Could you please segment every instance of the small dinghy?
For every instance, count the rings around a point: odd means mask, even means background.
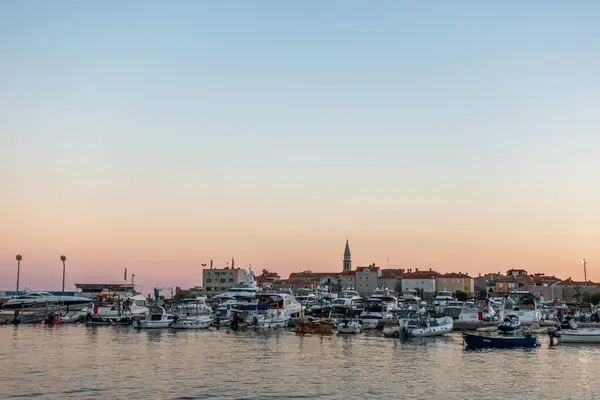
[[[346,319],[345,319],[338,323],[336,327],[338,331],[338,333],[347,334],[353,334],[360,333],[361,329],[361,323],[358,321],[353,321]]]
[[[207,329],[213,324],[213,319],[204,316],[195,318],[179,318],[178,316],[174,316],[173,322],[168,326],[172,329]]]
[[[85,326],[117,326],[115,325],[122,326],[127,326],[132,324],[134,320],[130,317],[123,316],[110,318],[111,317],[104,317],[94,316],[88,315],[85,321]]]
[[[321,334],[321,335],[334,333],[334,325],[330,321],[325,319],[319,320],[310,319],[307,321],[297,322],[295,328],[297,333],[304,334]]]
[[[451,317],[431,318],[426,317],[416,321],[410,321],[407,325],[407,331],[410,336],[421,337],[425,337],[440,336],[449,333],[453,330],[453,320]]]
[[[513,332],[517,331],[517,330],[521,329],[521,325],[518,316],[514,315],[510,315],[505,318],[503,322],[498,325],[498,330],[499,330],[504,333]]]
[[[22,324],[39,324],[43,322],[44,320],[42,316],[32,314],[26,315],[21,315],[17,314],[17,315],[7,320],[6,323],[9,324],[17,325]]]
[[[273,328],[286,328],[288,324],[291,319],[291,315],[280,315],[268,318],[265,318],[255,327],[260,328],[270,329]]]
[[[475,349],[494,348],[498,349],[521,348],[532,348],[537,346],[537,339],[526,332],[521,336],[493,336],[464,333],[463,335],[463,339],[467,349]]]

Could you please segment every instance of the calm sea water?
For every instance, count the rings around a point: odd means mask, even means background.
[[[413,340],[407,342],[370,335],[348,336],[300,336],[290,331],[261,334],[252,332],[227,334],[223,331],[137,331],[131,328],[108,327],[88,328],[81,326],[0,326],[0,398],[64,399],[69,398],[136,399],[196,399],[215,398],[238,399],[347,399],[352,398],[403,399],[471,399],[482,395],[489,399],[585,399],[600,398],[600,346],[558,346],[550,348],[546,339],[542,338],[542,346],[534,350],[464,351],[459,333],[436,339]]]

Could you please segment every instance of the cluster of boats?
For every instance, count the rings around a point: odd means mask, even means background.
[[[117,325],[131,325],[140,329],[206,329],[213,327],[230,330],[295,328],[297,333],[320,334],[356,334],[371,330],[382,336],[395,338],[440,336],[450,333],[462,324],[468,327],[459,329],[476,331],[462,334],[468,348],[497,347],[534,347],[537,343],[536,334],[547,333],[553,343],[555,339],[563,343],[600,343],[600,330],[580,328],[575,319],[592,319],[598,313],[594,310],[576,313],[556,308],[538,307],[535,301],[523,301],[515,305],[504,298],[458,302],[447,292],[442,292],[429,304],[418,297],[416,291],[407,291],[397,298],[384,288],[377,289],[370,297],[362,298],[356,291],[348,290],[336,295],[320,290],[313,291],[301,290],[294,294],[290,292],[268,292],[260,288],[252,280],[209,299],[204,297],[154,304],[141,295],[95,299],[72,296],[54,296],[46,292],[31,292],[11,299],[3,304],[2,311],[14,313],[6,322],[12,324],[27,324],[42,323],[50,325],[82,323],[88,326]],[[539,324],[547,325],[543,329]]]

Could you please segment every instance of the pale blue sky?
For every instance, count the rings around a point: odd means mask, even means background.
[[[327,226],[339,224],[346,215],[366,223],[376,219],[372,233],[389,224],[419,227],[419,218],[455,218],[438,228],[451,231],[467,225],[468,214],[482,225],[531,223],[547,234],[552,218],[559,218],[552,229],[568,229],[578,241],[596,229],[585,221],[599,221],[600,185],[596,185],[600,120],[600,3],[593,1],[418,2],[396,1],[131,1],[79,2],[5,1],[0,6],[0,178],[9,190],[0,197],[4,209],[13,211],[3,229],[18,217],[30,223],[18,234],[25,239],[42,216],[52,212],[61,222],[79,215],[145,212],[178,209],[184,215],[206,208],[239,224],[246,213],[294,215],[286,222],[293,225],[313,216]],[[346,221],[340,241],[362,229]],[[92,217],[82,225],[68,225],[67,230],[84,229],[98,221]],[[484,215],[496,224],[481,224]],[[11,257],[14,250],[0,249]]]

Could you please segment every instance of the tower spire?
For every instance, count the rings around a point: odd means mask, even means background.
[[[351,271],[351,254],[348,239],[347,239],[344,253],[343,266],[343,271],[346,272]]]

